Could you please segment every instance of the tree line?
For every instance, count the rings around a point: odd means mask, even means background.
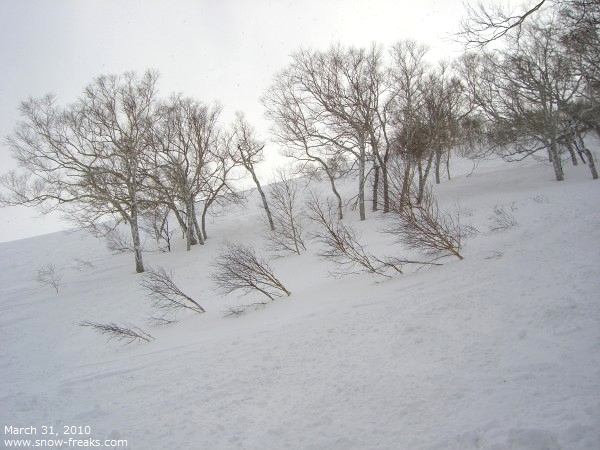
[[[491,12],[482,7],[469,9],[459,38],[478,47],[451,61],[429,62],[427,46],[411,40],[400,41],[386,49],[376,43],[364,49],[336,44],[325,50],[303,49],[292,53],[290,63],[276,74],[261,101],[271,125],[269,141],[290,158],[293,174],[321,175],[329,181],[337,218],[342,220],[347,202],[357,207],[361,221],[366,219],[369,199],[371,211],[402,211],[424,201],[430,179],[439,184],[444,174],[450,179],[450,160],[453,149],[475,157],[496,153],[512,161],[531,156],[542,157],[551,162],[556,180],[564,180],[563,156],[587,164],[594,179],[598,178],[593,153],[585,146],[585,135],[590,132],[600,136],[598,67],[600,4],[591,0],[556,1],[540,2],[511,21],[498,9]],[[254,168],[262,161],[265,143],[240,111],[231,125],[223,125],[221,107],[181,95],[160,98],[157,88],[159,73],[149,70],[141,76],[131,73],[98,76],[74,103],[60,107],[53,95],[25,100],[20,107],[21,120],[6,141],[20,168],[2,175],[0,182],[4,189],[0,204],[39,206],[45,211],[60,210],[73,222],[106,233],[109,217],[114,227],[124,222],[129,226],[137,273],[144,271],[140,230],[147,229],[170,246],[169,218],[174,218],[185,237],[188,250],[208,239],[206,219],[213,206],[242,198],[234,182],[249,173],[260,194],[271,232],[284,220],[268,207],[274,194],[265,193]],[[336,186],[340,177],[348,175],[357,180],[354,199],[343,199]],[[493,49],[484,46],[500,39],[502,44]]]

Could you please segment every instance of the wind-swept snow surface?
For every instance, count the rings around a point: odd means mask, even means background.
[[[257,296],[218,298],[209,282],[210,264],[223,240],[248,243],[264,254],[258,197],[251,199],[246,207],[231,207],[210,226],[212,233],[205,246],[185,253],[183,242],[171,253],[147,253],[147,264],[172,270],[175,282],[207,310],[206,314],[180,313],[178,322],[158,328],[144,322],[152,313],[139,282],[141,275],[131,272],[132,255],[109,255],[103,243],[83,233],[60,233],[0,244],[0,424],[4,439],[43,439],[42,426],[52,426],[59,439],[127,440],[114,448],[151,449],[600,449],[600,183],[590,180],[584,167],[568,168],[565,182],[552,182],[550,169],[534,162],[517,165],[489,161],[467,178],[466,172],[434,188],[442,207],[461,206],[463,221],[481,232],[467,241],[462,260],[442,258],[443,265],[408,272],[389,279],[356,274],[339,279],[328,276],[331,264],[316,257],[316,243],[309,241],[305,254],[271,260],[275,273],[293,294],[237,317],[223,317],[229,306],[264,301]],[[366,222],[358,222],[351,210],[345,220],[359,232],[362,245],[379,255],[403,252],[390,236],[379,233],[387,218],[373,213]],[[77,324],[86,321],[138,325],[156,339],[123,346]],[[497,231],[488,231],[497,204],[513,216],[518,225]],[[35,281],[39,269],[51,263],[62,276],[58,290]],[[92,427],[89,435],[63,436],[64,426]],[[6,427],[36,427],[37,435],[6,434]]]

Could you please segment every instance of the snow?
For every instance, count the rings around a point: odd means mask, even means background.
[[[442,207],[461,206],[463,220],[481,232],[467,241],[463,261],[444,257],[442,266],[412,270],[388,280],[364,274],[335,278],[327,276],[332,264],[318,259],[313,241],[305,254],[271,260],[276,275],[293,294],[238,317],[223,317],[228,306],[263,301],[259,296],[217,297],[209,280],[210,264],[224,239],[252,243],[264,255],[258,196],[252,197],[246,207],[230,207],[210,224],[207,244],[187,252],[179,238],[173,253],[145,253],[146,265],[172,269],[176,284],[208,310],[205,314],[181,313],[179,322],[156,328],[145,323],[152,311],[134,271],[133,255],[110,255],[103,242],[82,232],[57,233],[0,244],[0,426],[37,427],[37,436],[2,435],[2,440],[18,438],[42,439],[41,426],[51,426],[62,435],[63,426],[90,426],[93,433],[75,438],[124,439],[131,449],[565,449],[597,449],[600,445],[600,226],[600,183],[592,181],[586,167],[566,167],[566,181],[554,182],[551,167],[534,161],[509,164],[496,161],[485,161],[471,174],[470,162],[455,158],[452,177],[434,188]],[[367,222],[358,222],[355,210],[345,220],[359,231],[362,244],[377,255],[402,252],[391,236],[378,233],[386,219],[382,214],[369,214]],[[156,339],[123,346],[77,324],[83,320],[137,324]],[[489,231],[494,205],[504,205],[519,224],[505,230]],[[52,262],[63,276],[58,292],[36,281],[37,270]]]

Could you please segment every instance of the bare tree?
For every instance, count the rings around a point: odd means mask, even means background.
[[[122,230],[119,223],[112,223],[108,222],[100,224],[94,226],[91,231],[94,236],[105,240],[107,249],[113,254],[132,253],[134,252],[134,248],[131,237],[127,232]],[[141,248],[143,249],[143,244],[141,244]]]
[[[468,47],[482,47],[511,35],[518,36],[525,24],[538,18],[544,12],[556,13],[561,12],[571,19],[567,24],[567,33],[577,33],[589,25],[593,27],[598,25],[600,6],[596,0],[529,0],[516,5],[508,1],[503,3],[499,1],[488,2],[478,1],[474,6],[469,3],[465,3],[466,13],[460,24],[459,30],[455,35],[456,40],[464,44]],[[594,45],[593,41],[587,37],[585,45]]]
[[[268,244],[267,248],[276,254],[294,253],[299,254],[306,249],[303,234],[303,227],[298,202],[298,197],[301,187],[297,180],[292,179],[289,173],[284,169],[279,169],[275,174],[274,182],[269,185],[268,191],[271,205],[272,216],[275,227],[275,231],[269,231],[267,235]]]
[[[388,117],[379,109],[386,87],[380,48],[374,45],[368,49],[348,47],[344,48],[338,45],[325,51],[299,50],[292,55],[293,61],[287,69],[278,74],[273,85],[263,99],[268,115],[274,122],[274,132],[278,139],[287,145],[291,155],[301,163],[312,163],[326,172],[338,201],[338,214],[342,215],[341,200],[335,189],[334,176],[330,163],[341,156],[350,160],[357,168],[358,190],[358,207],[361,220],[366,219],[365,200],[365,191],[370,161],[374,164],[376,174],[385,162],[386,147],[381,120]]]
[[[312,191],[307,202],[307,216],[317,224],[317,230],[311,233],[313,239],[321,244],[324,248],[317,254],[321,257],[334,263],[337,269],[330,274],[337,277],[360,273],[367,273],[387,277],[402,273],[403,267],[409,264],[422,266],[436,264],[431,262],[416,261],[397,256],[389,256],[379,257],[366,250],[360,242],[354,230],[335,216],[335,210],[330,200],[324,200]]]
[[[561,0],[538,0],[524,3],[517,9],[513,8],[510,4],[503,4],[499,2],[488,3],[487,5],[480,1],[474,7],[466,2],[466,16],[461,20],[459,32],[456,35],[457,40],[470,47],[481,47],[491,43],[500,39],[512,31],[519,33],[523,24],[527,21],[530,16],[534,16],[546,4],[558,5],[564,2]]]
[[[62,279],[62,275],[54,264],[50,263],[43,267],[38,270],[36,279],[39,283],[48,285],[54,288],[57,293],[59,292],[59,288],[61,284]]]
[[[565,51],[571,62],[583,76],[585,81],[581,94],[584,101],[580,106],[584,106],[579,112],[578,119],[586,122],[600,137],[600,119],[598,119],[600,107],[600,3],[596,0],[569,0],[562,4],[560,26],[563,31],[561,35],[561,44],[565,47]]]
[[[276,229],[266,196],[263,190],[255,170],[255,165],[261,162],[263,158],[263,151],[265,144],[261,142],[256,138],[254,129],[247,121],[243,112],[237,112],[233,128],[233,133],[236,146],[238,151],[236,155],[242,166],[249,172],[260,195],[270,228],[273,232]]]
[[[190,296],[182,291],[173,281],[173,274],[168,272],[162,267],[149,269],[139,283],[149,296],[152,306],[156,309],[165,313],[162,315],[168,315],[181,310],[190,310],[199,313],[205,312],[204,308],[195,300]]]
[[[318,108],[305,98],[301,78],[295,75],[297,69],[293,67],[280,72],[276,75],[273,83],[261,100],[266,109],[266,115],[272,124],[271,132],[273,140],[285,146],[281,153],[295,162],[295,169],[300,173],[312,176],[322,171],[326,175],[331,187],[332,192],[337,200],[337,210],[339,218],[343,218],[343,201],[335,183],[341,174],[339,168],[340,162],[343,157],[338,147],[330,142],[329,138],[323,134],[321,124],[321,116]]]
[[[7,141],[13,156],[19,164],[21,170],[3,175],[0,182],[9,193],[1,203],[43,207],[43,212],[58,209],[71,221],[88,226],[105,221],[110,216],[129,225],[134,248],[136,272],[144,272],[139,226],[139,217],[145,206],[143,197],[144,177],[141,165],[154,119],[157,73],[148,70],[140,79],[133,72],[118,76],[100,76],[86,88],[78,101],[64,108],[56,106],[55,99],[50,95],[40,99],[29,99],[21,104],[22,120]]]
[[[468,85],[479,108],[491,123],[489,137],[500,154],[509,160],[520,160],[544,150],[554,169],[556,180],[564,180],[560,144],[565,132],[565,118],[568,114],[568,105],[577,97],[582,81],[582,75],[576,72],[558,45],[556,29],[551,21],[540,22],[532,20],[523,25],[519,40],[509,41],[510,45],[494,54],[488,53],[470,56],[464,70],[476,73],[467,77],[472,81]]]
[[[594,155],[592,153],[586,146],[582,136],[582,132],[576,128],[575,129],[572,138],[573,145],[581,157],[585,164],[584,154],[587,158],[587,163],[592,175],[592,179],[598,179],[598,173],[596,168]]]
[[[504,205],[495,205],[493,209],[494,215],[490,217],[491,223],[489,227],[490,231],[496,231],[510,228],[518,224],[513,214],[505,209]],[[515,211],[514,203],[511,207],[511,211]]]
[[[87,327],[91,328],[98,333],[107,336],[109,341],[113,339],[119,342],[123,342],[125,346],[134,342],[142,340],[148,342],[155,339],[151,335],[134,325],[129,324],[123,325],[118,325],[113,322],[106,324],[88,321],[83,321],[78,324],[83,327]]]
[[[214,166],[219,163],[217,157],[220,131],[218,125],[221,109],[219,105],[207,106],[195,100],[177,95],[162,104],[160,117],[153,138],[153,150],[152,157],[148,162],[149,178],[152,182],[152,188],[157,193],[156,198],[166,204],[175,214],[186,236],[187,248],[190,251],[191,245],[204,244],[204,237],[196,216],[195,205],[197,198],[203,194],[213,174]]]
[[[142,221],[141,230],[153,237],[156,241],[159,251],[171,251],[171,244],[174,232],[176,231],[171,227],[169,216],[171,209],[163,203],[157,203],[152,207],[151,207],[143,214]]]
[[[391,183],[395,185],[394,189],[399,196],[396,206],[407,204],[412,182],[418,185],[417,201],[421,200],[429,177],[434,173],[436,184],[441,182],[442,160],[446,161],[446,171],[450,179],[449,163],[451,150],[459,143],[461,121],[470,114],[471,105],[464,94],[464,86],[452,64],[445,60],[433,66],[427,61],[428,47],[412,40],[396,42],[391,51],[392,61],[389,69],[392,77],[393,103],[390,112],[393,118],[391,122],[394,128],[394,157],[401,157],[401,164],[390,159]],[[402,168],[402,172],[391,172]]]
[[[398,273],[402,273],[401,268],[392,264],[388,264],[367,252],[359,242],[353,229],[343,224],[341,220],[335,216],[333,205],[330,200],[323,200],[312,192],[307,204],[308,217],[318,225],[317,230],[311,233],[312,237],[324,247],[317,255],[336,264],[336,270],[330,274],[338,277],[363,272],[389,277],[388,270],[392,269]]]
[[[568,106],[568,113],[571,119],[567,125],[571,132],[566,133],[574,148],[585,163],[585,156],[594,180],[598,178],[594,157],[585,144],[583,138],[588,131],[594,131],[600,138],[600,2],[588,0],[572,0],[563,5],[560,24],[563,30],[560,40],[563,50],[576,72],[582,74],[583,80],[579,93],[579,97]]]
[[[206,173],[201,194],[203,204],[201,218],[201,232],[205,241],[208,237],[206,227],[206,222],[207,216],[211,210],[214,216],[214,206],[224,207],[228,204],[241,202],[244,198],[243,194],[234,188],[235,182],[241,180],[243,176],[235,170],[242,165],[237,155],[237,151],[234,140],[235,136],[229,132],[220,133],[217,145],[211,155],[211,160],[207,167]]]
[[[237,243],[226,242],[218,256],[212,264],[214,271],[210,276],[220,294],[225,295],[238,291],[244,295],[254,292],[260,292],[271,300],[284,295],[292,295],[274,274],[273,270],[265,259],[258,257],[252,247]]]
[[[527,2],[518,8],[511,8],[510,4],[503,5],[499,2],[485,5],[480,1],[476,7],[467,5],[467,14],[461,25],[461,30],[457,35],[458,39],[468,46],[482,47],[496,40],[508,40],[510,46],[519,48],[523,36],[528,43],[524,44],[531,49],[531,41],[541,41],[540,47],[547,50],[548,46],[543,43],[549,39],[539,31],[545,28],[545,35],[552,35],[553,46],[545,62],[551,61],[546,74],[539,64],[532,64],[536,73],[555,83],[556,91],[564,90],[564,74],[563,80],[556,82],[557,54],[561,54],[560,65],[567,68],[571,75],[573,84],[578,84],[575,97],[571,93],[565,98],[561,98],[561,115],[569,114],[573,121],[587,125],[580,132],[584,133],[590,128],[600,136],[600,123],[598,119],[600,108],[600,68],[600,3],[596,0],[537,0]],[[557,179],[561,179],[562,168],[557,166],[555,152],[550,143],[549,154],[554,166]],[[570,153],[573,164],[577,164],[574,145],[568,138],[565,144]],[[593,158],[588,158],[589,166],[594,178]],[[540,76],[528,74],[531,80],[538,83]],[[538,29],[537,35],[532,36],[531,29]]]
[[[438,63],[431,73],[427,85],[428,93],[425,97],[425,108],[427,120],[432,130],[431,144],[435,156],[434,160],[435,184],[441,183],[442,160],[445,159],[448,179],[450,179],[449,163],[451,155],[451,150],[459,144],[461,137],[460,125],[472,112],[471,106],[465,93],[465,87],[451,62],[445,60]]]
[[[395,211],[396,215],[394,222],[383,231],[395,235],[400,242],[409,248],[434,257],[437,259],[443,256],[452,255],[462,260],[464,256],[460,254],[465,238],[477,232],[474,228],[462,224],[460,220],[460,214],[458,210],[453,213],[440,210],[431,189],[427,189],[420,203],[416,203],[416,196],[412,194],[410,203],[404,207]]]
[[[392,62],[390,69],[395,91],[395,105],[393,110],[396,138],[396,149],[395,154],[400,156],[403,164],[395,164],[394,168],[403,168],[403,173],[395,173],[394,178],[401,180],[400,196],[396,203],[396,208],[403,208],[409,201],[410,188],[416,167],[423,158],[423,153],[429,138],[428,133],[422,122],[425,89],[423,85],[429,66],[425,59],[429,48],[411,40],[397,42],[391,49]]]

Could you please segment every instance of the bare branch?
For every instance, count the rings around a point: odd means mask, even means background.
[[[490,217],[491,223],[489,227],[490,231],[496,231],[510,228],[518,224],[514,215],[509,212],[505,210],[504,205],[495,205],[493,209],[494,215]],[[514,211],[514,203],[510,210]]]
[[[319,228],[312,233],[312,237],[325,247],[317,254],[321,257],[334,263],[336,267],[335,271],[331,272],[332,276],[340,277],[360,273],[368,273],[388,278],[396,274],[403,274],[402,270],[405,264],[430,265],[429,262],[414,261],[399,257],[378,257],[367,251],[359,242],[355,232],[352,228],[344,224],[336,216],[335,209],[330,199],[322,200],[315,193],[311,193],[307,207],[307,213],[309,218],[318,224]]]
[[[211,265],[215,269],[210,276],[216,286],[217,291],[224,296],[240,290],[243,296],[254,292],[260,292],[271,300],[284,295],[292,295],[277,278],[267,261],[258,257],[252,247],[237,243],[225,242],[223,248],[216,259]]]
[[[395,235],[397,235],[398,241],[410,248],[437,258],[448,255],[453,255],[462,260],[463,256],[460,253],[466,237],[477,232],[473,227],[462,225],[460,221],[460,214],[458,210],[453,214],[439,210],[437,202],[429,187],[425,192],[419,204],[413,195],[409,204],[402,208],[395,210],[396,216],[394,223],[383,231]]]
[[[267,249],[277,255],[282,255],[292,253],[299,254],[306,249],[303,236],[303,228],[300,211],[298,209],[298,197],[300,189],[298,181],[291,178],[290,174],[281,168],[276,174],[274,182],[269,185],[268,191],[270,199],[272,216],[275,227],[275,231],[269,231],[265,236],[268,242]]]
[[[167,273],[163,267],[150,268],[139,283],[141,287],[145,289],[149,296],[152,305],[155,309],[170,312],[174,312],[183,309],[188,309],[198,313],[205,312],[204,308],[195,300],[184,292],[174,283],[172,273]]]
[[[498,2],[488,6],[479,1],[475,7],[465,2],[466,16],[460,23],[460,29],[456,36],[456,40],[471,48],[476,47],[482,47],[500,39],[510,32],[515,31],[519,35],[521,27],[527,19],[541,9],[546,4],[546,0],[539,0],[531,6],[519,12],[511,11],[510,5],[503,5]]]
[[[133,342],[142,340],[148,342],[155,339],[152,336],[136,326],[129,324],[123,326],[112,323],[105,324],[87,321],[83,321],[78,324],[83,327],[89,327],[98,333],[106,336],[109,341],[113,339],[126,345],[133,343]]]
[[[54,264],[50,263],[43,267],[39,269],[37,275],[36,279],[39,283],[48,285],[53,287],[58,294],[59,288],[61,284],[62,276]]]
[[[257,309],[265,306],[269,303],[265,302],[253,302],[255,303],[240,305],[236,305],[228,307],[224,312],[224,317],[231,317],[243,315],[249,309]]]

